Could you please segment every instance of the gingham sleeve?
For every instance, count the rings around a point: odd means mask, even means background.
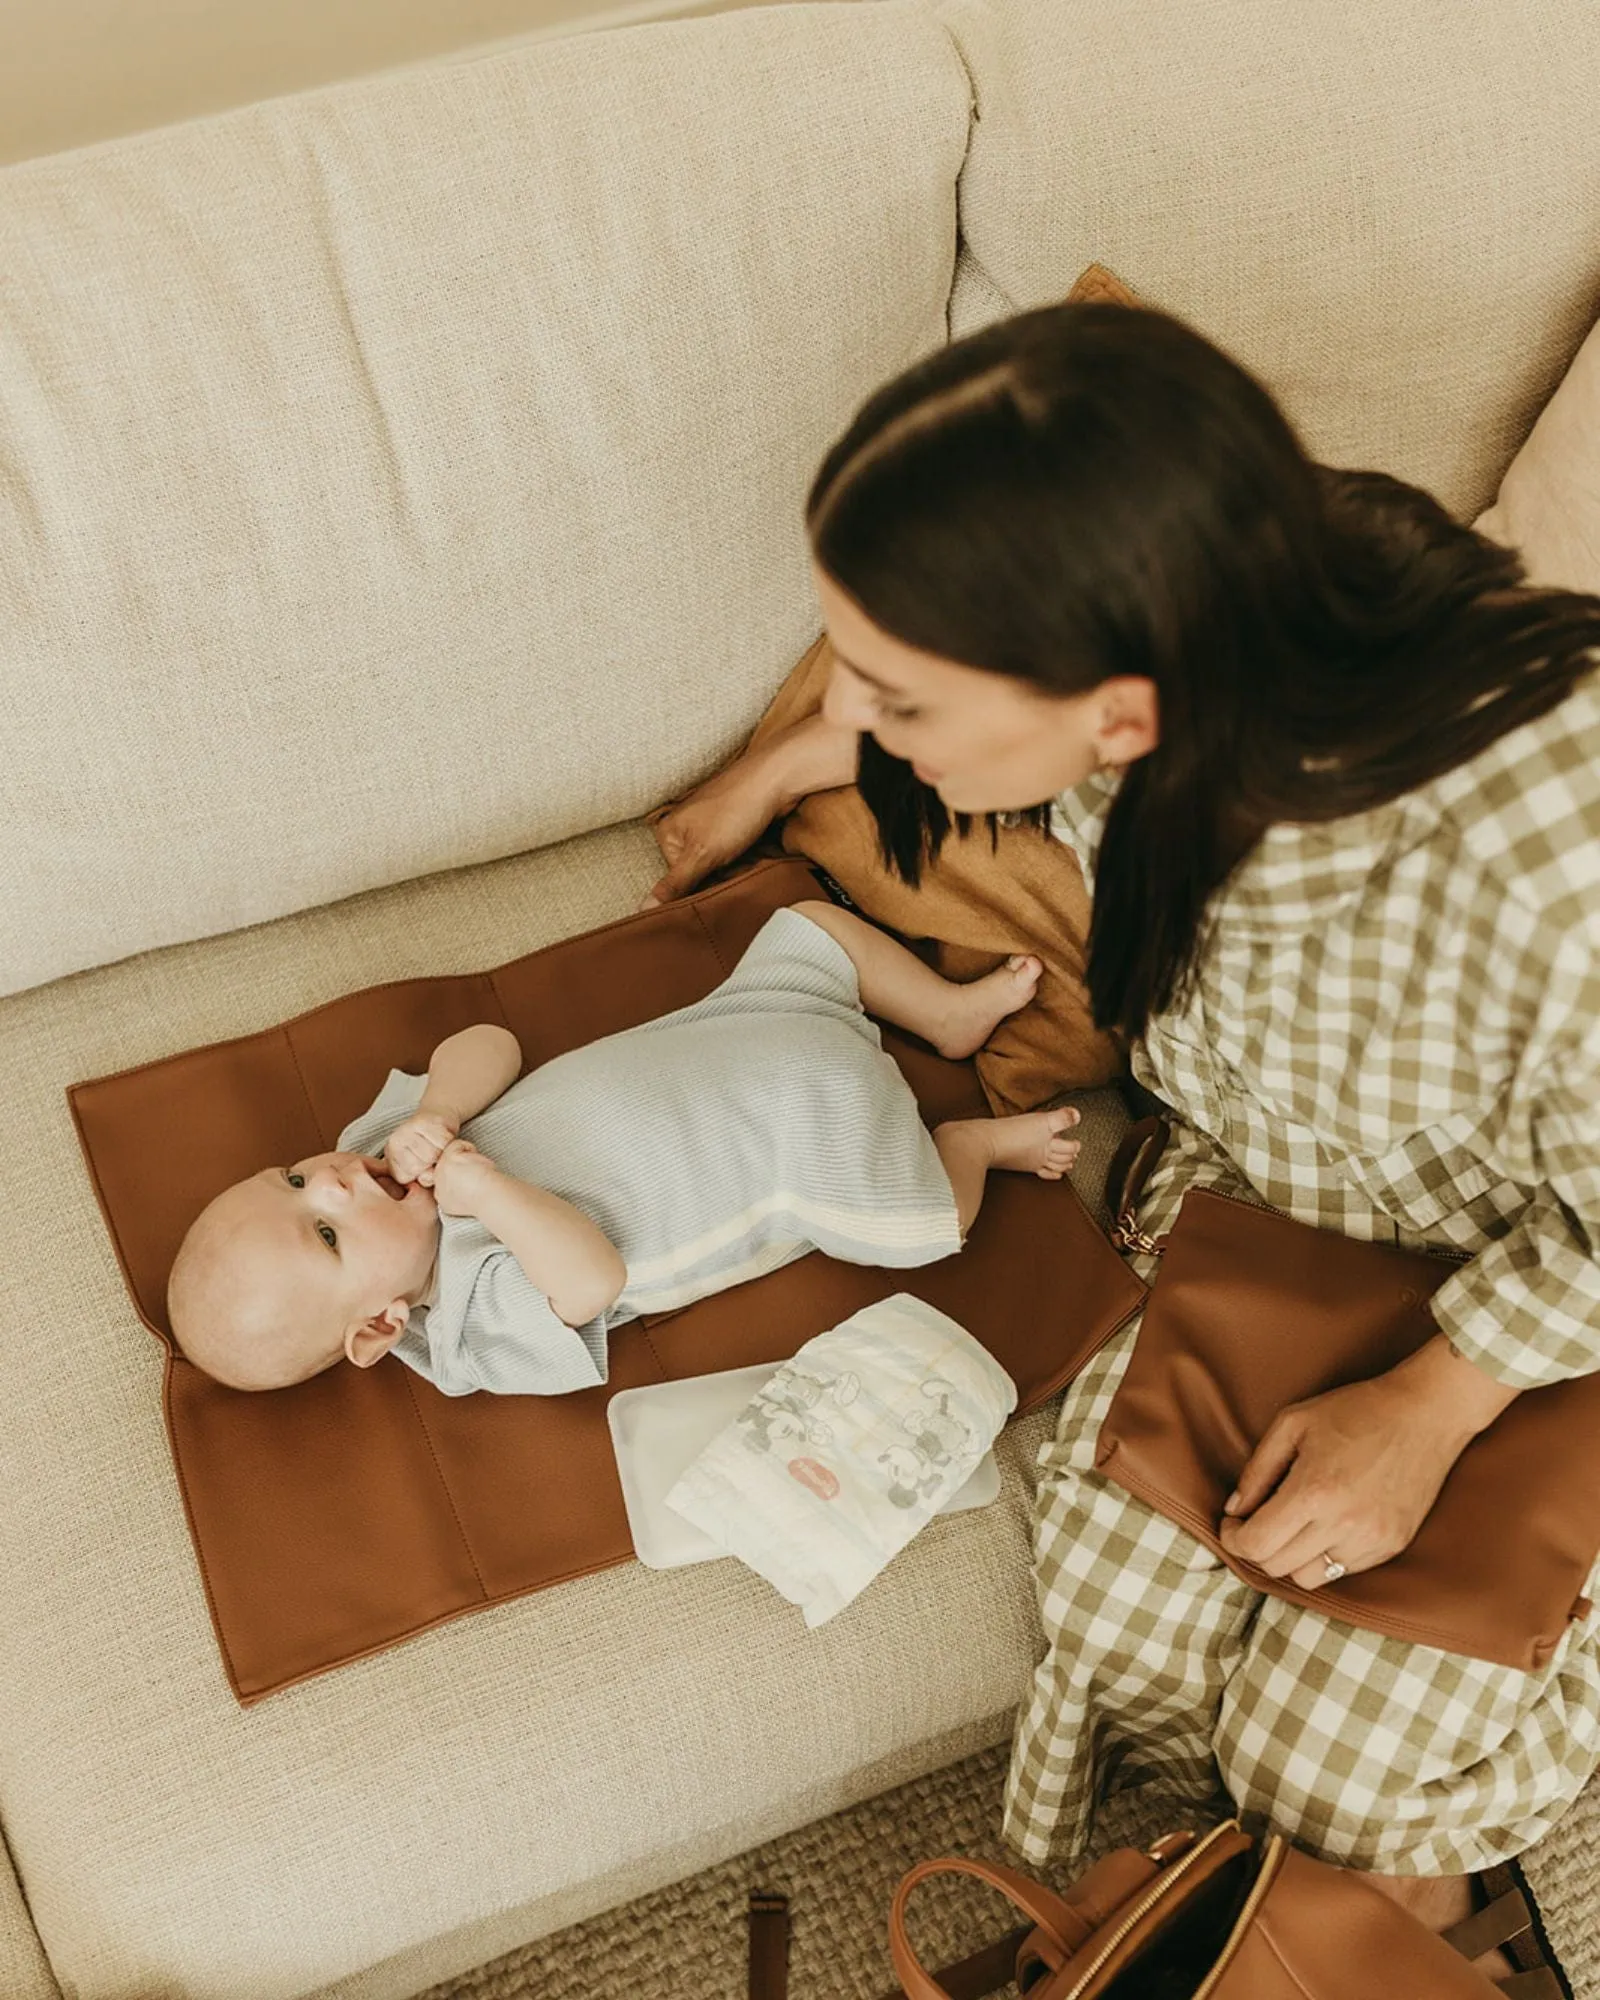
[[[1485,1248],[1433,1294],[1432,1315],[1458,1352],[1510,1387],[1529,1388],[1600,1369],[1600,1016],[1594,982],[1589,982],[1587,1019],[1535,1051],[1538,1071],[1523,1125],[1536,1193],[1511,1231]]]

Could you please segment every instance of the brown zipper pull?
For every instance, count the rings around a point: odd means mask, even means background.
[[[1153,1116],[1134,1123],[1121,1140],[1107,1173],[1106,1204],[1115,1219],[1110,1232],[1111,1242],[1120,1249],[1159,1256],[1158,1242],[1138,1227],[1137,1208],[1149,1176],[1166,1145],[1170,1128],[1165,1119]]]
[[[1110,1232],[1110,1238],[1114,1246],[1122,1250],[1158,1257],[1163,1256],[1168,1238],[1154,1238],[1140,1228],[1132,1208],[1123,1211],[1117,1218]]]

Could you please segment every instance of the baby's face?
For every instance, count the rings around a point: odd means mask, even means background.
[[[433,1192],[415,1182],[403,1187],[387,1173],[382,1159],[335,1151],[261,1170],[217,1199],[229,1232],[226,1248],[241,1285],[257,1284],[294,1299],[294,1319],[305,1327],[304,1373],[332,1363],[343,1351],[345,1331],[399,1300],[414,1303],[426,1289],[434,1264],[440,1227]]]
[[[426,1284],[437,1242],[438,1211],[432,1191],[416,1182],[403,1186],[389,1174],[382,1158],[335,1152],[317,1155],[280,1167],[267,1167],[240,1186],[250,1192],[242,1212],[259,1242],[271,1233],[275,1254],[294,1274],[306,1297],[372,1296],[375,1303],[356,1312],[377,1310],[395,1296]]]

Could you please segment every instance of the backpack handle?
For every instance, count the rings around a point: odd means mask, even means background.
[[[923,1968],[907,1936],[905,1917],[910,1895],[920,1883],[940,1873],[966,1874],[998,1890],[1037,1927],[1022,1949],[1054,1973],[1098,1930],[1112,1912],[1151,1882],[1167,1863],[1193,1843],[1194,1834],[1185,1833],[1166,1837],[1148,1854],[1132,1849],[1119,1850],[1092,1869],[1075,1888],[1070,1902],[1026,1875],[1003,1864],[958,1857],[935,1858],[919,1863],[900,1880],[889,1914],[889,1940],[894,1969],[908,2000],[951,2000],[946,1989]]]

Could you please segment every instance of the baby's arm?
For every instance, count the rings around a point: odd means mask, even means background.
[[[597,1224],[571,1204],[549,1192],[508,1175],[467,1142],[457,1139],[444,1149],[432,1173],[438,1205],[448,1214],[471,1214],[510,1251],[531,1283],[544,1294],[555,1314],[570,1326],[583,1326],[615,1302],[626,1281],[626,1268],[620,1253]]]
[[[467,1028],[439,1043],[430,1059],[427,1084],[415,1115],[434,1114],[453,1122],[456,1130],[495,1101],[516,1078],[521,1066],[520,1044],[508,1029],[483,1022]]]
[[[437,1045],[430,1061],[426,1086],[416,1110],[390,1133],[384,1154],[395,1177],[404,1183],[420,1178],[425,1182],[443,1147],[458,1135],[461,1126],[493,1102],[515,1079],[521,1067],[521,1050],[515,1036],[502,1027],[485,1023],[466,1028]]]

